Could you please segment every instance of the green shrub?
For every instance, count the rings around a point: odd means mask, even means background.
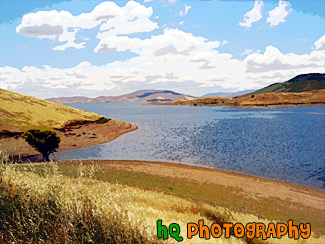
[[[110,121],[112,119],[108,119],[104,117],[101,118],[97,120],[96,121],[97,124],[104,124]]]
[[[37,150],[43,155],[43,160],[49,161],[49,155],[54,152],[56,151],[59,146],[60,141],[60,137],[58,135],[55,131],[49,130],[42,131],[38,129],[31,129],[24,133],[23,136],[28,143]]]

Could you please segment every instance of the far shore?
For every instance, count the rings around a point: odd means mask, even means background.
[[[237,106],[233,105],[217,104],[200,104],[196,105],[190,104],[174,104],[166,102],[151,102],[153,103],[148,103],[143,105],[150,106],[178,106],[197,107],[213,107],[220,106],[228,108],[237,109],[259,109],[278,108],[282,108],[301,107],[321,107],[325,106],[325,103],[307,104],[274,104],[270,105],[270,104],[257,105],[253,105],[241,106],[243,105]]]
[[[325,89],[317,90],[306,92],[295,93],[291,92],[283,93],[269,93],[246,95],[232,98],[218,97],[212,97],[198,98],[190,100],[178,100],[170,102],[153,102],[146,105],[170,105],[205,106],[227,106],[231,108],[270,108],[293,107],[300,107],[321,106],[325,106]]]
[[[110,120],[106,123],[100,124],[93,122],[81,125],[79,124],[72,126],[70,126],[64,129],[56,130],[61,140],[60,145],[57,152],[76,149],[87,147],[112,141],[118,137],[124,134],[138,129],[137,126],[130,123],[116,120]],[[0,143],[3,150],[11,156],[16,157],[25,157],[39,155],[39,153],[26,142],[22,137],[18,136],[12,137],[0,138]]]

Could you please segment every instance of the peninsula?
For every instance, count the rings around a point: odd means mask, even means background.
[[[98,114],[77,109],[53,102],[39,99],[0,89],[0,101],[1,105],[0,114],[0,142],[1,148],[12,156],[20,156],[24,157],[38,154],[21,136],[26,130],[33,129],[54,129],[62,139],[58,151],[70,150],[94,145],[111,141],[123,134],[137,129],[137,126],[129,123],[106,118]]]

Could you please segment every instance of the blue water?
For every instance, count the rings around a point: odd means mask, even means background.
[[[166,161],[198,165],[255,175],[299,184],[317,188],[325,189],[325,107],[286,108],[266,109],[232,109],[221,107],[190,107],[168,106],[142,106],[142,103],[100,103],[96,104],[70,104],[70,106],[98,113],[106,117],[134,123],[139,126],[139,130],[125,134],[111,142],[87,148],[57,153],[54,158],[58,160],[79,159],[122,159],[145,160]]]

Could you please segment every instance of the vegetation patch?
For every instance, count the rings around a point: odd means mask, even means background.
[[[104,124],[110,121],[112,119],[108,119],[104,117],[101,118],[95,121],[97,124]]]

